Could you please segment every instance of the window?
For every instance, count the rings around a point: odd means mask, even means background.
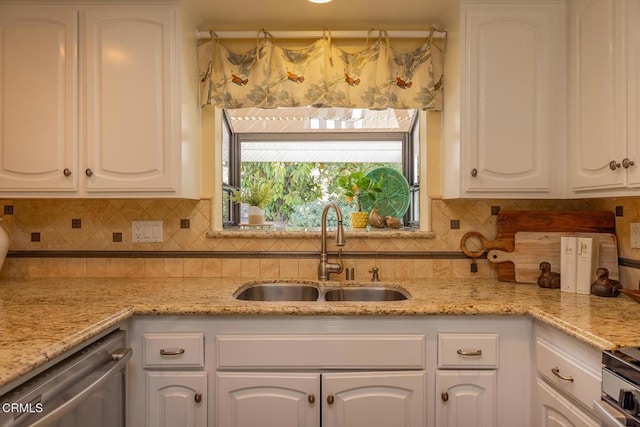
[[[247,223],[247,207],[230,201],[230,195],[234,189],[246,188],[250,183],[270,181],[276,194],[265,209],[265,216],[270,225],[282,229],[294,230],[318,227],[322,208],[327,202],[334,201],[340,205],[348,223],[349,213],[357,208],[348,203],[337,185],[337,176],[357,169],[365,173],[380,167],[389,167],[400,171],[406,178],[410,188],[410,206],[403,219],[406,226],[417,226],[419,222],[419,147],[416,111],[374,111],[336,108],[324,109],[297,108],[268,110],[250,109],[225,111],[223,129],[222,171],[223,175],[223,222],[225,227]]]

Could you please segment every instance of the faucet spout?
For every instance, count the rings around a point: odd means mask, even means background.
[[[327,204],[322,211],[321,222],[321,243],[320,262],[318,268],[318,280],[328,280],[330,273],[342,273],[343,267],[341,257],[338,263],[332,263],[328,262],[327,243],[326,244],[327,232],[327,219],[328,211],[331,209],[335,210],[337,221],[337,225],[335,243],[336,246],[341,247],[346,245],[346,241],[344,233],[343,220],[343,215],[338,205],[332,202]]]

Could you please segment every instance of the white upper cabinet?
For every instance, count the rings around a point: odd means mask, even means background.
[[[560,197],[564,191],[562,176],[557,170],[564,165],[564,120],[566,103],[564,94],[564,27],[565,9],[562,3],[514,2],[489,3],[469,2],[461,5],[461,64],[460,197]]]
[[[611,189],[640,188],[640,113],[638,106],[640,95],[639,75],[640,63],[640,5],[637,0],[571,0],[569,14],[569,106],[570,176],[571,188],[578,196],[630,194],[628,189],[611,193]]]
[[[85,45],[83,63],[85,77],[86,121],[86,188],[90,191],[173,191],[176,184],[174,170],[179,169],[180,150],[179,137],[179,104],[176,98],[178,80],[175,8],[163,8],[107,7],[86,9],[82,20]]]
[[[0,102],[0,191],[76,191],[78,184],[77,171],[78,153],[76,148],[78,139],[77,117],[78,111],[77,84],[77,13],[74,9],[53,7],[28,7],[0,6]]]
[[[81,7],[33,6],[0,6],[0,77],[4,83],[0,91],[0,195],[8,197],[199,197],[199,128],[197,99],[190,93],[197,82],[194,65],[184,67],[192,85],[181,85],[182,45],[195,63],[195,28],[191,37],[182,37],[181,29],[192,30],[180,21],[181,16],[179,6],[151,4],[137,5],[87,5]],[[184,118],[190,122],[183,129]]]

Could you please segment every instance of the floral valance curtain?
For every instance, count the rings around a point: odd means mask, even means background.
[[[382,31],[379,37],[356,52],[348,52],[332,44],[329,36],[325,37],[302,49],[288,49],[281,47],[267,32],[261,32],[255,47],[245,52],[232,52],[214,37],[199,47],[198,53],[201,76],[201,98],[203,106],[209,104],[223,108],[237,108],[258,107],[267,108],[303,106],[384,109],[388,108],[441,110],[442,104],[443,64],[442,40],[428,39],[415,50],[408,52],[402,52],[394,48]]]

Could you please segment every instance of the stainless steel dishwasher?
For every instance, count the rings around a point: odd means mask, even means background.
[[[126,332],[117,330],[73,354],[0,398],[0,427],[17,426],[78,427],[86,426],[119,427],[125,426],[125,366],[131,356],[132,350],[126,347]]]

